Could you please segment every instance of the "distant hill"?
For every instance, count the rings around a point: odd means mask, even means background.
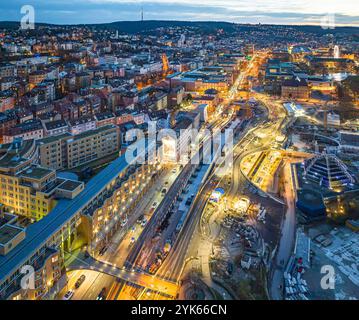
[[[238,25],[233,23],[223,22],[201,22],[179,21],[168,21],[148,20],[143,21],[122,21],[105,24],[97,24],[91,26],[101,27],[105,27],[111,29],[115,29],[125,33],[140,33],[159,28],[182,27],[191,27],[196,28],[202,31],[215,31],[219,29],[222,29],[227,32],[233,32],[237,31]]]
[[[192,27],[197,29],[202,32],[212,32],[222,28],[225,32],[232,33],[238,31],[249,31],[262,30],[270,26],[272,28],[283,28],[283,25],[269,25],[247,24],[239,24],[227,22],[213,21],[183,21],[149,20],[143,21],[121,21],[109,23],[97,24],[81,24],[77,26],[88,26],[98,28],[117,30],[121,32],[130,34],[139,33],[147,33],[152,30],[159,28],[180,27]],[[323,29],[319,26],[299,26],[291,25],[286,27],[288,27],[306,32],[315,33],[319,35],[331,33],[334,34],[342,33],[359,35],[359,27],[337,27],[334,29]],[[20,25],[19,22],[7,21],[0,22],[0,28],[18,29]],[[36,26],[50,26],[53,24],[39,23]],[[60,25],[63,26],[76,26],[74,25]]]
[[[38,23],[34,26],[61,26],[65,27],[70,26],[86,26],[107,29],[119,30],[120,32],[127,33],[140,33],[145,32],[159,28],[182,27],[193,27],[201,30],[202,31],[214,31],[219,29],[223,29],[228,32],[233,32],[237,30],[237,25],[233,23],[223,22],[199,22],[177,21],[170,21],[148,20],[143,21],[121,21],[109,23],[97,24],[84,24],[64,25],[60,25],[44,23]],[[16,29],[20,27],[20,23],[12,21],[0,21],[0,28]]]

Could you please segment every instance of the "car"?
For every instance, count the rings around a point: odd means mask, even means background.
[[[137,219],[137,222],[138,224],[142,224],[143,218],[144,220],[144,215],[142,215]]]
[[[135,237],[132,237],[130,241],[131,244],[135,243],[136,240]]]
[[[108,248],[109,247],[105,246],[99,251],[99,255],[102,256],[105,254],[108,249]]]
[[[145,227],[147,223],[147,219],[145,217],[142,221],[141,226],[144,227]]]
[[[121,221],[121,227],[123,227],[127,225],[128,219],[127,218]]]
[[[100,292],[97,297],[96,300],[104,300],[106,299],[106,295],[107,289],[105,286]]]
[[[74,294],[74,290],[70,290],[64,295],[63,300],[71,300],[71,298],[72,298]]]
[[[157,202],[155,202],[152,204],[152,208],[156,208],[158,206]]]
[[[136,230],[136,226],[134,226],[131,228],[131,232],[134,233]]]
[[[174,175],[177,171],[177,169],[173,169],[172,172]]]
[[[85,275],[81,275],[79,279],[76,281],[75,286],[76,289],[79,289],[80,287],[86,279],[86,276]]]
[[[166,187],[169,183],[167,180],[165,183],[165,185]]]
[[[162,194],[166,194],[167,193],[167,189],[165,187],[162,191]]]

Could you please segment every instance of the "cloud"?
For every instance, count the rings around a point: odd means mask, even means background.
[[[20,11],[21,5],[32,4],[36,10],[36,21],[62,24],[73,23],[99,23],[123,20],[139,20],[141,16],[140,11],[143,6],[146,19],[165,20],[217,20],[245,23],[257,23],[300,24],[306,21],[310,21],[314,24],[319,24],[323,16],[329,13],[336,13],[337,23],[343,25],[359,25],[359,2],[355,0],[346,0],[344,4],[337,0],[243,0],[177,0],[171,1],[165,0],[38,0],[13,0],[5,3],[1,0],[0,7],[0,20],[12,20],[19,21],[21,17]]]

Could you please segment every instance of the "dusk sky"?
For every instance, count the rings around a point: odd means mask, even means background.
[[[143,7],[145,20],[187,20],[198,21],[202,20],[217,21],[225,21],[241,23],[300,24],[319,24],[324,17],[329,14],[335,14],[335,24],[340,25],[351,25],[359,26],[359,0],[353,0],[178,0],[174,1],[166,0],[57,0],[15,0],[7,1],[1,0],[0,5],[0,21],[19,21],[21,17],[20,8],[24,5],[34,5],[36,12],[36,21],[60,24],[93,23],[99,23],[126,20],[139,20],[141,16],[141,7]]]

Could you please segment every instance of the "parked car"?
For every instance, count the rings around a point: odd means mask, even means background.
[[[64,295],[63,300],[71,300],[74,294],[74,290],[70,290]]]

